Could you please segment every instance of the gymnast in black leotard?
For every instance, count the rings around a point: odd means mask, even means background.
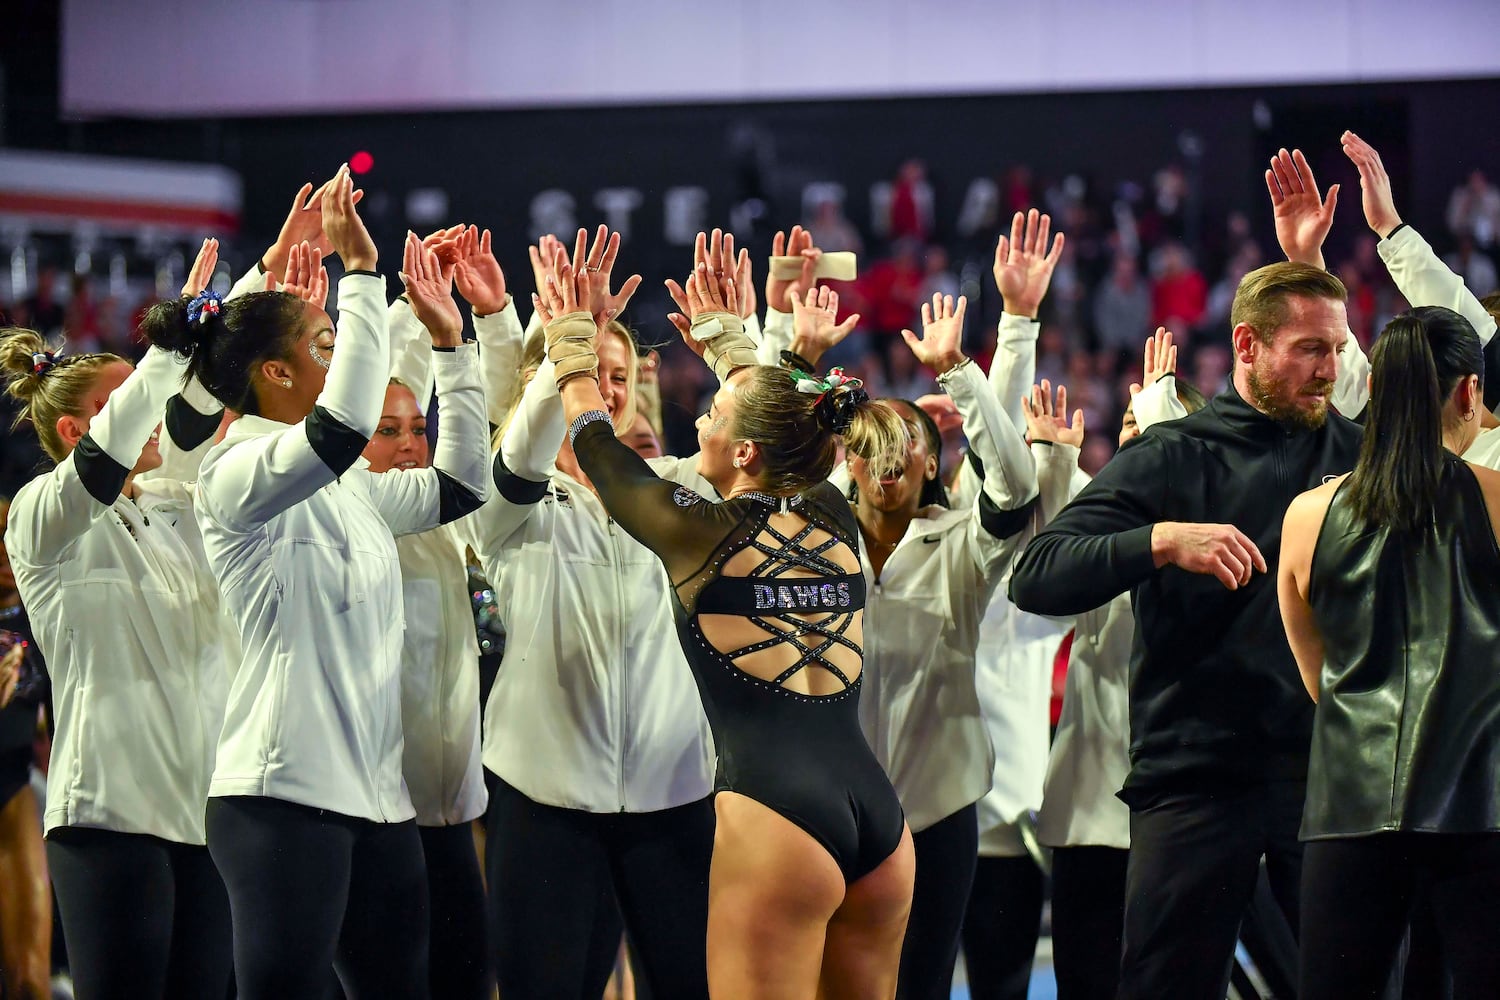
[[[825,481],[835,462],[838,438],[877,467],[896,468],[905,458],[908,431],[898,415],[836,372],[823,382],[779,368],[757,366],[734,310],[729,276],[695,274],[684,293],[695,306],[689,342],[725,382],[699,423],[700,471],[724,499],[718,504],[656,476],[642,459],[617,439],[599,401],[592,358],[593,317],[576,309],[589,279],[560,264],[540,301],[576,455],[613,519],[660,557],[674,586],[680,639],[699,686],[719,755],[708,939],[709,986],[715,996],[892,996],[910,899],[913,855],[898,798],[860,730],[856,709],[861,675],[865,585],[857,557],[857,525],[843,495]]]

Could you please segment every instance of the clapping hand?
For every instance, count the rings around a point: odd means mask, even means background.
[[[349,177],[346,164],[336,177],[314,190],[310,183],[303,185],[298,191],[276,241],[261,262],[265,270],[276,275],[279,280],[283,278],[292,246],[306,242],[317,248],[324,257],[337,252],[324,217],[325,200],[330,187],[340,176]],[[353,189],[351,183],[350,200],[352,205],[356,205],[363,199],[364,191]]]
[[[1385,239],[1402,223],[1394,205],[1390,179],[1376,150],[1351,131],[1345,131],[1340,139],[1343,150],[1359,171],[1362,196],[1362,205],[1367,223],[1379,238]]]
[[[281,291],[295,296],[322,309],[326,308],[329,283],[327,272],[322,263],[322,252],[304,240],[290,249],[285,270],[286,283],[279,287]],[[268,290],[273,290],[274,276],[268,272]]]
[[[812,234],[799,226],[794,226],[789,236],[778,231],[773,238],[772,257],[799,256],[803,258],[802,268],[797,277],[789,280],[776,278],[773,267],[767,269],[766,296],[768,309],[787,314],[792,311],[792,297],[801,298],[815,283],[814,275],[822,251],[813,246]],[[744,272],[747,279],[749,272],[747,267]]]
[[[910,330],[902,330],[901,335],[919,362],[941,375],[963,362],[965,358],[961,351],[963,323],[967,302],[966,297],[959,296],[955,305],[954,297],[934,294],[932,302],[922,304],[923,335],[920,339]]]
[[[434,347],[455,347],[462,343],[462,316],[452,296],[452,269],[444,268],[435,250],[425,247],[415,234],[408,233],[403,250],[403,265],[400,277],[413,312],[430,333]]]
[[[1057,385],[1055,405],[1050,381],[1045,379],[1038,385],[1034,385],[1030,394],[1022,396],[1021,402],[1029,439],[1033,442],[1055,442],[1081,448],[1084,439],[1085,425],[1083,410],[1075,409],[1070,426],[1066,421],[1067,411],[1067,389],[1061,385]]]
[[[507,299],[507,287],[504,274],[492,251],[492,239],[490,230],[486,229],[481,232],[471,224],[458,239],[459,253],[453,276],[460,295],[468,302],[476,315],[485,316],[502,311]]]
[[[1058,233],[1052,240],[1050,250],[1048,245],[1051,223],[1050,216],[1033,209],[1028,213],[1015,212],[1009,239],[1002,235],[997,243],[993,267],[994,280],[1002,296],[1004,312],[1035,319],[1065,244],[1064,234]]]
[[[597,273],[587,269],[575,270],[563,249],[559,246],[545,272],[540,291],[533,295],[533,304],[544,325],[562,317],[587,312],[587,306],[593,296],[593,283],[597,280]],[[602,325],[598,317],[594,317],[596,325]]]
[[[341,259],[346,271],[374,270],[378,257],[375,245],[355,208],[357,201],[348,166],[346,163],[324,187],[321,202],[321,225],[328,245]],[[310,244],[326,256],[321,243],[309,240]]]
[[[219,244],[217,239],[207,238],[203,242],[183,285],[181,294],[185,297],[192,297],[209,288],[217,265]]]
[[[700,318],[715,313],[724,313],[738,320],[738,296],[734,273],[715,270],[707,261],[700,261],[682,286],[669,278],[665,283],[668,292],[681,311],[669,314],[668,319],[682,336],[685,343],[700,357],[704,357],[706,343],[694,338],[691,331],[694,323]]]
[[[1278,242],[1288,260],[1324,267],[1322,246],[1332,225],[1339,188],[1338,184],[1330,185],[1326,199],[1320,195],[1310,167],[1300,150],[1287,151],[1284,147],[1273,157],[1265,178],[1273,206],[1273,215]]]
[[[528,256],[533,273],[534,287],[538,293],[541,292],[551,272],[552,263],[562,246],[561,242],[553,235],[547,234],[539,238],[538,243],[528,246]]]

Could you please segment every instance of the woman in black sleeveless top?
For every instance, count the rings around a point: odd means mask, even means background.
[[[1478,338],[1468,321],[1445,307],[1423,307],[1398,317],[1385,328],[1372,353],[1372,388],[1362,449],[1354,471],[1300,496],[1286,514],[1278,578],[1283,620],[1304,681],[1317,704],[1301,837],[1308,842],[1303,865],[1300,997],[1380,997],[1415,898],[1430,898],[1457,997],[1500,997],[1500,950],[1493,946],[1500,915],[1500,672],[1495,661],[1500,630],[1500,474],[1459,459],[1478,433],[1484,363]]]
[[[797,380],[785,369],[759,366],[736,312],[732,276],[701,269],[686,283],[692,329],[685,337],[722,379],[710,412],[699,419],[700,471],[724,499],[717,504],[655,475],[642,458],[616,438],[601,405],[593,343],[601,318],[582,310],[593,274],[576,274],[560,260],[538,304],[577,456],[613,520],[658,555],[672,582],[679,636],[711,724],[719,757],[706,948],[710,994],[716,998],[893,997],[912,889],[913,848],[898,798],[860,730],[857,709],[863,662],[865,584],[857,554],[858,527],[840,492],[825,481],[835,462],[837,439],[882,470],[900,466],[908,447],[906,426],[892,409],[870,400],[854,379]]]

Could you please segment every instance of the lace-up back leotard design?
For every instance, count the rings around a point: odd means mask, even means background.
[[[850,883],[873,870],[899,846],[905,819],[894,789],[866,742],[858,720],[861,648],[857,637],[865,599],[864,576],[839,564],[840,547],[855,559],[858,528],[846,500],[826,483],[791,501],[750,493],[719,504],[656,477],[636,453],[616,440],[607,421],[586,425],[573,442],[581,466],[595,485],[612,517],[662,559],[673,581],[680,638],[700,691],[719,754],[716,789],[746,796],[776,811],[823,844]],[[779,653],[788,663],[777,675],[765,679],[738,666],[748,656]],[[793,677],[821,673],[819,689],[834,679],[830,693],[809,694],[787,686]],[[751,641],[719,649],[704,632],[719,636],[725,631],[755,636]],[[800,516],[801,527],[783,531],[769,522],[779,511]],[[730,630],[711,627],[714,620],[730,623]]]

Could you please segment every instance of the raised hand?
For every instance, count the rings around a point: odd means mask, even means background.
[[[1074,411],[1071,425],[1067,423],[1067,392],[1065,386],[1057,385],[1055,404],[1050,382],[1045,379],[1038,385],[1034,385],[1030,394],[1022,396],[1021,402],[1029,439],[1033,442],[1046,441],[1070,445],[1076,448],[1081,448],[1085,432],[1084,412],[1079,408]]]
[[[795,279],[777,279],[772,268],[767,268],[766,301],[768,309],[784,313],[792,312],[791,296],[801,297],[815,284],[814,274],[821,251],[813,246],[812,234],[799,226],[794,226],[789,236],[778,231],[773,238],[772,256],[801,256],[803,260],[802,270]]]
[[[536,244],[528,247],[528,255],[533,273],[534,288],[541,293],[551,272],[552,264],[562,247],[561,241],[549,234],[541,237]]]
[[[738,293],[734,273],[718,271],[705,261],[699,261],[683,286],[668,278],[664,285],[681,312],[669,314],[669,319],[680,332],[688,329],[699,316],[716,312],[726,312],[738,317]]]
[[[466,231],[465,224],[458,224],[444,229],[438,230],[421,239],[421,247],[434,251],[444,269],[451,269],[456,265],[462,254],[460,241]]]
[[[286,268],[286,281],[279,290],[293,295],[322,309],[326,307],[329,284],[327,272],[322,263],[322,252],[307,241],[292,246]]]
[[[724,237],[722,269],[729,270],[733,264],[734,281],[741,319],[746,321],[756,314],[758,304],[753,281],[753,271],[751,257],[748,248],[741,248],[736,259],[734,239],[732,234],[726,233]]]
[[[324,187],[321,202],[322,230],[326,232],[327,243],[342,260],[346,270],[374,270],[378,259],[375,245],[355,208],[357,201],[347,163]],[[312,245],[322,250],[321,243],[307,241]]]
[[[598,228],[593,245],[589,249],[587,230],[580,229],[576,238],[572,268],[575,274],[587,272],[594,276],[589,283],[591,297],[584,305],[591,314],[606,321],[620,315],[642,281],[641,275],[633,275],[626,279],[618,292],[610,292],[612,273],[621,242],[618,232],[611,234],[606,226],[601,224]]]
[[[1311,169],[1300,150],[1287,151],[1284,147],[1271,160],[1271,166],[1265,173],[1266,184],[1272,201],[1274,222],[1278,242],[1288,260],[1324,267],[1322,246],[1332,225],[1339,188],[1338,184],[1331,185],[1325,198],[1321,196]]]
[[[793,315],[793,335],[790,349],[815,366],[824,354],[843,340],[856,326],[860,318],[858,314],[853,314],[840,323],[836,319],[839,306],[839,294],[826,286],[808,288],[804,298],[789,297]]]
[[[592,283],[597,279],[594,272],[585,269],[576,271],[563,250],[559,247],[545,273],[540,291],[533,295],[533,304],[544,324],[571,314],[587,312],[587,306],[593,295]],[[599,317],[592,317],[598,326]]]
[[[1065,243],[1064,234],[1058,233],[1047,247],[1051,224],[1050,216],[1033,209],[1027,213],[1015,212],[1009,238],[1003,235],[998,240],[992,269],[997,288],[1002,296],[1004,311],[1013,315],[1035,318],[1045,296]]]
[[[476,315],[484,316],[499,312],[505,306],[507,291],[505,276],[492,251],[491,231],[486,229],[481,232],[471,224],[459,240],[460,257],[456,265],[453,276],[460,295],[468,302]]]
[[[594,283],[600,280],[597,272],[585,268],[576,271],[560,247],[543,282],[543,291],[532,297],[537,313],[544,323],[548,356],[554,364],[556,382],[559,387],[576,378],[585,377],[598,380],[596,345],[599,327],[605,321],[588,313],[588,306],[594,295]]]
[[[217,265],[219,244],[217,239],[207,238],[203,242],[183,285],[181,294],[186,297],[192,297],[209,288]]]
[[[959,296],[955,305],[953,297],[934,294],[932,302],[922,304],[923,337],[919,339],[911,330],[902,330],[901,335],[919,362],[941,375],[966,360],[961,350],[963,323],[967,302],[965,296]]]
[[[1173,333],[1159,326],[1154,335],[1147,338],[1145,343],[1143,367],[1143,385],[1151,385],[1167,374],[1175,374],[1177,359],[1177,348],[1173,342]]]
[[[1249,583],[1254,571],[1267,572],[1267,562],[1253,541],[1233,525],[1177,522],[1158,522],[1153,527],[1151,538],[1152,551],[1157,567],[1171,564],[1192,573],[1215,576],[1231,591]]]
[[[1343,150],[1359,171],[1364,215],[1370,228],[1382,239],[1387,237],[1402,223],[1394,205],[1390,180],[1379,155],[1375,149],[1351,131],[1345,131],[1340,139]]]
[[[305,242],[317,247],[324,257],[337,252],[323,216],[324,200],[334,180],[330,180],[315,190],[311,184],[304,184],[298,191],[276,241],[260,261],[264,269],[282,280],[292,245]],[[364,191],[351,189],[351,201],[355,206],[363,199]],[[347,176],[347,163],[339,173]]]
[[[408,233],[403,249],[403,263],[400,277],[413,312],[428,331],[435,347],[455,347],[462,343],[462,316],[452,296],[452,272],[444,268],[435,250],[425,247],[415,234]]]

